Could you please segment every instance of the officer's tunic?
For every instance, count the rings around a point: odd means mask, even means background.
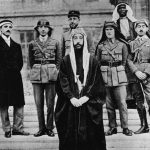
[[[125,66],[128,53],[127,47],[124,43],[117,40],[116,40],[115,44],[112,48],[112,45],[111,47],[108,41],[105,41],[99,45],[98,46],[98,55],[97,53],[98,60],[100,60],[101,65],[101,69],[103,76],[104,81],[106,86],[109,87],[116,86],[127,85],[127,78],[125,72],[124,66]]]
[[[107,95],[106,102],[106,106],[108,113],[109,122],[109,126],[113,128],[116,127],[117,127],[115,110],[115,106],[117,102],[117,104],[120,112],[121,124],[122,128],[127,128],[128,126],[127,120],[128,120],[127,108],[126,101],[126,93],[127,77],[125,71],[125,66],[128,53],[128,50],[126,44],[117,40],[116,39],[113,45],[110,45],[110,41],[106,40],[98,45],[97,53],[97,57],[100,62],[101,70],[104,82],[105,82],[106,89]],[[116,100],[116,102],[115,101],[113,100]]]
[[[141,42],[139,39],[140,38],[137,38],[133,41],[130,43],[131,49],[131,55],[129,57],[128,61],[128,65],[130,69],[133,74],[132,78],[130,80],[134,83],[142,83],[144,90],[145,95],[148,102],[149,107],[150,105],[150,40],[146,35]],[[135,76],[135,72],[137,71],[141,71],[147,74],[147,79],[143,81],[141,81]]]
[[[49,83],[50,79],[49,78],[49,73],[50,73],[48,68],[51,67],[47,64],[55,64],[58,71],[62,55],[61,54],[61,53],[58,41],[50,37],[49,37],[46,43],[42,43],[38,38],[34,41],[31,42],[29,46],[29,62],[30,66],[33,70],[34,67],[35,69],[30,76],[31,82],[34,83]]]

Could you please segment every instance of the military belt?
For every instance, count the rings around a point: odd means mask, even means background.
[[[103,66],[116,67],[122,65],[122,62],[121,61],[115,62],[109,62],[103,61],[102,63],[101,61],[101,66]]]
[[[143,59],[139,61],[141,62],[139,63],[150,63],[150,59]]]
[[[39,60],[35,60],[35,62],[33,63],[38,64],[43,64],[41,65],[48,64],[55,64],[55,61],[53,60],[48,60],[43,59]]]

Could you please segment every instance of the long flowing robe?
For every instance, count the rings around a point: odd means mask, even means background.
[[[81,93],[79,94],[77,83],[75,83],[74,78],[73,70],[72,69],[69,54],[63,58],[60,68],[59,77],[57,84],[58,98],[55,111],[55,115],[56,127],[58,132],[59,140],[59,150],[106,150],[106,144],[104,132],[103,121],[103,116],[102,105],[104,104],[105,96],[104,84],[102,78],[99,66],[97,61],[94,57],[90,56],[89,69],[87,78],[85,86],[83,88]],[[74,97],[79,98],[83,96],[89,97],[88,101],[80,107],[75,107],[71,104],[70,99]]]

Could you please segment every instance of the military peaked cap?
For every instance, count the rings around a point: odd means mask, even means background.
[[[73,16],[76,17],[80,18],[80,12],[77,10],[70,10],[68,13],[68,18]]]
[[[48,27],[51,31],[52,29],[52,27],[50,27],[50,24],[48,20],[46,19],[41,19],[37,22],[37,26],[33,29],[37,30],[38,27],[43,26]]]

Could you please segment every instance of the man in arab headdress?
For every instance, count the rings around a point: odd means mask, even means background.
[[[56,127],[58,132],[59,142],[59,150],[102,150],[106,150],[106,144],[104,132],[102,112],[102,106],[104,102],[105,96],[105,91],[100,91],[104,86],[99,66],[97,60],[92,56],[88,53],[87,44],[87,37],[83,29],[79,28],[73,30],[71,36],[71,50],[70,54],[64,57],[60,66],[60,70],[59,77],[61,89],[61,93],[59,93],[55,111],[55,115]]]
[[[136,33],[134,29],[134,25],[136,20],[133,15],[133,12],[131,8],[126,1],[127,0],[118,0],[117,6],[115,8],[113,12],[112,19],[117,24],[118,28],[120,31],[124,36],[126,40],[127,41],[129,42],[135,39],[136,35]],[[128,67],[126,65],[126,71],[129,85],[128,83],[127,88],[127,96],[126,101],[127,99],[128,108],[136,108],[135,104],[135,100],[133,99],[132,84],[132,74]],[[130,48],[128,44],[128,53],[130,53]]]
[[[134,23],[136,20],[133,15],[133,12],[131,8],[128,4],[128,3],[123,0],[119,0],[118,3],[113,12],[112,19],[115,23],[116,22],[120,31],[124,36],[127,41],[131,41],[131,40],[135,39],[136,35],[135,31],[134,30]]]

